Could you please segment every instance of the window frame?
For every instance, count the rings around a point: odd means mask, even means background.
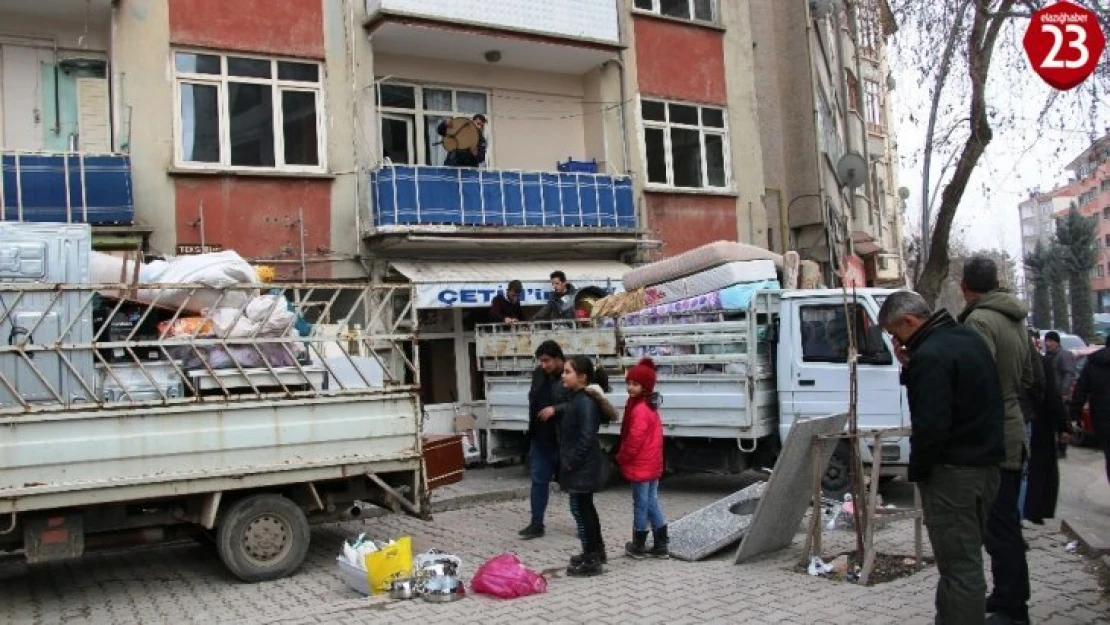
[[[327,145],[327,113],[325,64],[319,60],[175,47],[170,50],[171,75],[173,94],[174,167],[185,170],[249,172],[263,173],[274,172],[323,174],[328,172]],[[229,87],[232,83],[270,86],[271,100],[274,166],[235,165],[231,163],[232,150]],[[219,162],[207,162],[186,160],[183,153],[184,143],[181,88],[185,84],[216,87],[219,130]],[[285,164],[284,108],[282,95],[287,92],[313,93],[315,97],[316,131],[318,165]],[[219,57],[220,74],[210,74],[182,71],[177,68],[176,54],[187,54]],[[228,58],[240,58],[270,62],[270,78],[235,76],[228,74]],[[317,66],[317,82],[278,79],[279,62]]]
[[[690,102],[637,96],[637,114],[640,124],[640,133],[641,153],[645,188],[649,190],[696,193],[729,193],[734,191],[731,157],[731,134],[727,108]],[[701,186],[679,186],[675,184],[674,156],[671,129],[698,131],[701,162]],[[664,150],[664,161],[666,168],[667,182],[655,182],[648,179],[649,163],[647,134],[648,129],[663,130]],[[723,155],[724,185],[718,186],[709,184],[709,175],[706,138],[707,134],[721,137]],[[694,107],[698,114],[698,125],[680,123],[671,121],[671,105]],[[663,104],[665,121],[651,120],[646,119],[643,114],[643,102]],[[707,109],[721,112],[723,125],[720,127],[704,125],[703,111]]]
[[[696,24],[720,26],[721,22],[720,13],[720,0],[709,0],[711,4],[712,17],[711,20],[700,19],[696,17],[695,4],[696,0],[686,0],[689,8],[689,13],[690,17],[686,18],[668,15],[663,13],[661,9],[661,0],[645,0],[651,4],[651,8],[645,8],[637,6],[637,2],[634,0],[632,9],[634,13],[646,14],[663,18]]]
[[[890,347],[885,341],[881,328],[877,332],[871,331],[878,326],[875,317],[861,300],[856,303],[848,303],[847,307],[856,313],[857,331],[862,331],[857,338],[857,363],[861,365],[880,367],[888,367],[894,365],[895,359]],[[798,327],[796,348],[800,364],[806,365],[820,364],[833,365],[848,365],[848,342],[846,333],[843,346],[845,350],[843,357],[837,352],[831,352],[827,355],[821,354],[807,354],[807,344],[804,329],[808,321],[805,316],[807,311],[817,310],[822,312],[829,311],[836,317],[844,318],[846,325],[845,304],[841,302],[833,303],[814,301],[802,301],[798,307],[797,317]],[[830,320],[825,322],[825,346],[833,346],[828,339],[827,331]],[[865,349],[881,347],[881,353],[865,353]],[[872,345],[873,340],[877,340],[878,345]]]
[[[883,96],[881,84],[876,80],[865,77],[860,83],[861,103],[863,107],[862,114],[868,131],[874,134],[884,134],[885,118],[883,107]]]
[[[461,115],[472,116],[472,113],[463,113],[458,111],[458,92],[478,93],[485,97],[487,124],[483,133],[487,143],[486,159],[482,165],[486,169],[494,168],[493,96],[492,90],[478,87],[445,85],[402,80],[391,80],[375,84],[374,101],[378,119],[378,132],[381,132],[381,115],[411,115],[413,119],[414,162],[411,166],[440,167],[442,163],[428,163],[426,117],[442,117],[446,115]],[[385,86],[413,88],[415,109],[382,105],[378,96],[378,85]],[[424,105],[424,90],[450,91],[452,95],[452,105],[456,110],[450,111],[426,109]],[[380,141],[376,147],[379,162],[384,163],[383,147]]]

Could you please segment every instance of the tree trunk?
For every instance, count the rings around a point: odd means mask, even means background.
[[[1071,307],[1071,332],[1082,337],[1085,341],[1090,341],[1094,338],[1093,317],[1094,310],[1089,272],[1073,274],[1069,277],[1070,303]]]
[[[968,42],[968,70],[971,92],[969,121],[970,133],[962,149],[953,174],[944,190],[929,248],[928,258],[917,289],[931,306],[935,303],[943,282],[947,276],[949,263],[948,249],[951,229],[958,208],[971,176],[993,135],[987,114],[986,95],[985,90],[994,47],[1005,17],[997,14],[1006,14],[1013,8],[1014,0],[1002,0],[993,17],[990,13],[990,0],[976,0]]]
[[[1035,278],[1033,285],[1033,319],[1034,325],[1038,328],[1050,328],[1052,325],[1052,305],[1050,281],[1039,276]]]
[[[1053,324],[1051,329],[1055,329],[1070,332],[1070,321],[1068,311],[1068,301],[1065,277],[1061,275],[1055,275],[1051,285],[1051,294],[1053,313]]]

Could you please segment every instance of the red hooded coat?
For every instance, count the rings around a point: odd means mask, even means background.
[[[631,482],[648,482],[660,479],[663,472],[663,434],[660,416],[643,398],[629,399],[626,405],[621,430],[621,441],[616,460],[624,477]]]

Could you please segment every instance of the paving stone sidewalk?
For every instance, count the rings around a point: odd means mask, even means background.
[[[79,561],[31,567],[14,558],[0,559],[0,623],[86,623],[127,625],[134,623],[390,623],[444,621],[453,623],[745,623],[931,623],[935,569],[870,589],[813,578],[795,572],[805,538],[800,533],[792,548],[754,563],[735,566],[729,553],[704,562],[632,561],[617,554],[631,530],[631,498],[626,489],[618,488],[598,496],[598,506],[612,557],[605,576],[581,580],[553,574],[546,594],[506,602],[473,595],[457,603],[393,602],[360,598],[343,586],[334,563],[342,538],[364,531],[378,539],[410,534],[418,551],[436,546],[462,557],[467,578],[483,560],[512,549],[532,568],[559,570],[577,547],[566,498],[557,492],[552,498],[546,538],[520,542],[515,534],[528,518],[528,501],[517,499],[438,513],[430,523],[402,516],[388,516],[315,528],[312,549],[303,569],[292,578],[254,585],[242,584],[231,578],[211,549],[189,544],[93,555]],[[1065,537],[1053,531],[1039,529],[1026,532],[1032,547],[1029,557],[1034,593],[1031,610],[1036,622],[1064,624],[1110,622],[1110,606],[1087,560],[1064,549]],[[735,487],[735,481],[704,479],[668,480],[660,493],[667,514],[673,519],[717,499]],[[912,523],[898,523],[878,531],[877,541],[887,553],[912,554]],[[826,533],[826,556],[849,549],[854,538],[847,532]],[[476,482],[471,491],[495,493]],[[468,494],[462,486],[455,488],[456,496]]]

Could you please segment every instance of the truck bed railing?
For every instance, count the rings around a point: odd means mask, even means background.
[[[0,285],[0,415],[97,409],[112,410],[157,406],[203,405],[211,409],[238,402],[366,395],[384,395],[415,391],[419,384],[419,361],[413,328],[417,327],[411,287],[334,284],[255,284],[216,289],[202,284],[36,284],[4,283]]]

